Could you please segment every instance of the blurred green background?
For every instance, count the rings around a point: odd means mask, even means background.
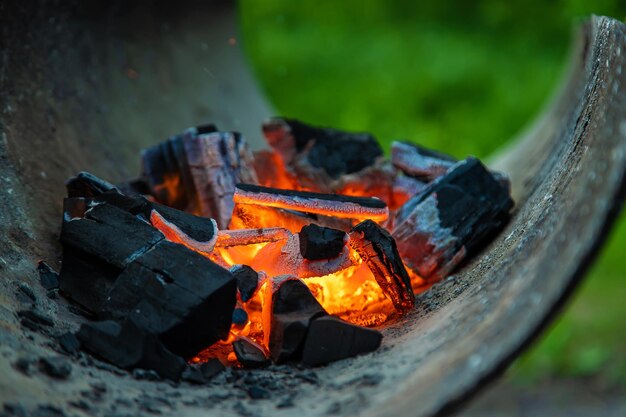
[[[523,129],[543,107],[557,86],[566,65],[573,27],[589,14],[608,15],[623,20],[626,16],[626,1],[598,0],[587,2],[576,0],[547,1],[533,0],[457,2],[449,0],[434,2],[360,0],[346,1],[241,0],[240,11],[244,47],[259,81],[279,114],[322,125],[373,132],[386,148],[393,139],[408,139],[449,153],[460,158],[470,155],[485,157]],[[622,215],[599,259],[565,311],[539,342],[511,368],[508,376],[519,383],[534,382],[540,379],[585,376],[612,385],[626,385],[626,272],[624,255],[626,246],[626,216]]]

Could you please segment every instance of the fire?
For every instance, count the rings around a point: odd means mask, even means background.
[[[200,246],[185,235],[182,231],[154,211],[150,222],[165,234],[167,239],[184,245],[228,269],[238,265],[248,265],[259,274],[258,286],[251,298],[245,301],[238,294],[237,307],[248,315],[244,323],[233,323],[228,338],[213,344],[191,361],[195,362],[217,358],[227,365],[238,366],[232,343],[242,336],[257,344],[269,355],[269,342],[272,298],[275,285],[282,279],[301,279],[324,309],[329,313],[354,324],[371,327],[379,326],[399,314],[397,308],[379,284],[370,267],[348,241],[339,255],[332,259],[310,260],[303,258],[298,247],[298,234],[303,226],[313,223],[347,232],[360,221],[370,219],[384,226],[389,217],[389,207],[396,209],[408,198],[401,190],[395,190],[389,182],[381,181],[373,186],[362,185],[356,178],[350,178],[339,187],[344,195],[355,197],[377,197],[385,202],[384,208],[361,206],[347,202],[338,203],[320,198],[306,200],[237,189],[233,199],[235,204],[228,229],[219,231],[211,242]],[[269,154],[263,159],[273,163],[272,176],[259,177],[263,185],[306,191],[306,187],[297,187],[297,180],[285,170],[275,154]],[[413,289],[423,291],[428,284],[413,272],[409,271]],[[169,195],[175,195],[180,179],[170,178],[165,186]]]

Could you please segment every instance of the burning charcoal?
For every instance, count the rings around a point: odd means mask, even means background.
[[[451,156],[422,147],[418,145],[404,142],[397,142],[393,141],[391,151],[391,161],[393,165],[401,170],[406,174],[423,180],[429,182],[445,174],[447,170],[458,161]]]
[[[155,335],[148,332],[141,326],[136,323],[132,317],[120,323],[113,321],[92,322],[83,324],[77,334],[83,348],[96,355],[121,368],[128,369],[141,368],[154,370],[162,377],[174,380],[178,380],[186,365],[183,359],[173,354],[166,348],[162,344]]]
[[[230,271],[236,280],[239,291],[241,297],[241,301],[246,302],[253,296],[257,289],[259,282],[259,274],[252,268],[246,265],[234,265],[230,270]]]
[[[321,227],[313,224],[302,228],[299,234],[299,240],[300,252],[303,258],[310,260],[328,259],[337,257],[342,252],[347,240],[347,234],[339,230]]]
[[[267,301],[267,305],[271,305],[271,309],[264,309],[265,323],[270,322],[270,330],[268,344],[272,360],[278,363],[299,358],[306,333],[310,322],[313,318],[327,314],[303,282],[292,276],[280,276],[273,279],[271,291],[268,291],[268,295],[272,299]],[[267,314],[271,315],[267,319]]]
[[[291,172],[287,170],[280,154],[270,150],[259,150],[254,153],[254,164],[258,179],[259,185],[283,189],[299,189],[298,178]]]
[[[198,211],[207,217],[215,218],[219,227],[226,228],[230,220],[234,205],[232,198],[235,191],[235,184],[242,182],[254,184],[258,182],[253,164],[253,156],[243,138],[239,133],[229,132],[217,132],[200,134],[193,130],[188,130],[184,135],[183,139],[190,171],[194,182],[198,200]]]
[[[246,368],[257,368],[262,367],[268,364],[269,360],[262,347],[253,341],[245,337],[239,337],[232,345],[238,361]]]
[[[150,213],[150,220],[153,226],[162,232],[169,241],[181,244],[191,249],[204,254],[209,254],[213,249],[217,240],[218,235],[217,225],[215,220],[191,215],[187,213],[174,209],[159,205]]]
[[[405,269],[393,238],[387,231],[371,220],[367,220],[354,227],[350,234],[350,244],[368,266],[372,272],[376,280],[387,297],[391,300],[398,311],[404,312],[414,307],[415,297],[411,287],[410,279]]]
[[[446,276],[488,236],[500,229],[507,221],[509,212],[513,205],[507,186],[500,183],[482,164],[478,159],[470,158],[455,164],[446,174],[432,183],[423,191],[408,201],[396,215],[392,234],[396,241],[405,264],[421,277],[431,282]]]
[[[94,197],[88,201],[88,207],[93,207],[105,203],[111,205],[128,212],[133,215],[142,215],[144,219],[148,220],[150,212],[155,204],[152,203],[142,196],[128,196],[115,191],[109,191]]]
[[[271,228],[239,229],[218,231],[218,234],[216,246],[228,248],[228,247],[249,245],[251,244],[266,243],[286,240],[291,234],[287,229],[276,227]]]
[[[59,277],[58,273],[53,270],[47,263],[43,261],[39,261],[38,265],[37,270],[39,274],[40,280],[41,285],[47,290],[55,289],[59,287]]]
[[[318,277],[337,272],[353,265],[355,261],[351,256],[349,248],[344,245],[339,253],[336,257],[330,259],[308,260],[303,257],[300,250],[300,238],[296,234],[291,236],[286,242],[277,242],[271,243],[262,248],[251,262],[250,266],[259,271],[263,271],[270,276],[285,275],[293,275],[303,278]]]
[[[163,142],[143,150],[141,155],[142,165],[142,175],[145,179],[151,195],[158,201],[168,206],[183,210],[187,208],[196,196],[195,186],[190,172],[184,147],[183,135],[176,135]],[[208,131],[216,131],[208,129],[204,129]]]
[[[148,250],[164,238],[160,232],[131,214],[110,204],[100,204],[87,210],[84,219],[75,219],[63,224],[61,240],[64,245],[91,255],[109,264],[119,268],[123,268],[140,255]]]
[[[374,351],[379,348],[382,340],[382,334],[376,330],[354,325],[332,316],[317,317],[311,321],[304,345],[302,356],[302,363],[311,366],[323,365],[333,361],[339,360]]]
[[[183,246],[166,241],[162,241],[151,250],[134,260],[117,279],[111,289],[102,308],[102,313],[106,316],[121,318],[131,313],[140,314],[145,329],[159,336],[164,345],[172,352],[185,358],[192,357],[202,349],[227,336],[231,323],[236,296],[236,282],[231,274],[208,259]],[[143,310],[137,307],[141,301],[144,305]]]
[[[342,218],[357,219],[372,219],[376,221],[385,221],[388,216],[388,209],[385,203],[381,200],[373,198],[355,197],[340,195],[316,193],[300,191],[276,189],[249,184],[237,184],[235,193],[233,198],[236,203],[257,205],[331,216]]]
[[[372,135],[364,133],[350,133],[328,128],[312,127],[293,119],[274,118],[263,124],[263,133],[270,146],[280,154],[287,165],[291,164],[296,154],[306,152],[306,157],[311,166],[322,169],[330,178],[337,178],[341,175],[356,172],[374,163],[376,159],[382,156],[382,150],[376,139]]]
[[[215,376],[224,370],[225,368],[218,359],[210,359],[209,361],[198,364],[190,364],[183,372],[181,378],[184,381],[196,384],[204,384],[210,381]]]
[[[353,225],[349,219],[343,219],[330,216],[325,216],[270,207],[265,207],[260,205],[244,204],[237,203],[234,208],[229,229],[269,229],[278,227],[286,230],[292,233],[296,233],[300,231],[302,227],[312,224],[343,230],[350,230]],[[233,230],[229,231],[224,233],[229,233]]]
[[[66,181],[66,186],[68,193],[68,197],[93,197],[107,191],[116,190],[116,187],[112,184],[99,178],[88,172],[79,172],[76,177],[73,177]]]

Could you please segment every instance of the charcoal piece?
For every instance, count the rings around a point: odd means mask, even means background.
[[[88,172],[79,172],[76,176],[69,179],[65,183],[68,193],[68,197],[93,197],[107,191],[116,190],[116,187],[112,184]]]
[[[72,369],[71,365],[65,358],[59,357],[42,357],[39,361],[39,369],[49,376],[58,379],[65,379],[69,377],[71,373]]]
[[[196,193],[194,184],[190,174],[182,135],[176,135],[163,142],[145,149],[141,153],[142,176],[145,180],[152,196],[158,201],[166,205],[183,210],[187,208],[192,200],[196,198]]]
[[[450,156],[418,145],[405,142],[393,142],[391,148],[391,163],[407,175],[429,182],[445,174],[447,170],[458,161]]]
[[[296,360],[300,357],[303,344],[310,321],[316,317],[327,314],[308,288],[302,281],[293,277],[275,277],[271,294],[271,324],[268,344],[271,358],[274,362],[279,363],[289,360]]]
[[[59,287],[59,274],[50,267],[47,263],[43,261],[39,261],[37,268],[39,275],[41,285],[47,290],[55,289]]]
[[[108,294],[101,310],[103,317],[122,318],[129,314],[137,314],[136,322],[140,323],[148,331],[159,336],[164,345],[172,352],[185,358],[190,358],[206,347],[227,336],[231,323],[236,297],[236,282],[230,272],[197,253],[183,246],[166,241],[162,241],[129,265],[117,279]],[[143,310],[137,307],[141,301],[144,306]]]
[[[152,203],[142,196],[130,196],[114,191],[109,191],[96,196],[89,200],[88,205],[89,207],[93,207],[99,204],[105,203],[111,205],[128,212],[133,215],[141,215],[147,220],[154,204]]]
[[[270,146],[282,155],[285,163],[291,164],[295,153],[306,153],[308,162],[314,167],[323,169],[330,178],[337,178],[341,175],[356,172],[373,164],[382,154],[382,150],[374,136],[366,133],[354,133],[328,128],[313,127],[294,119],[274,118],[263,124],[263,133]]]
[[[311,366],[317,366],[326,364],[330,362],[339,360],[374,351],[379,348],[382,340],[382,334],[376,330],[351,324],[336,317],[330,316],[323,316],[311,321],[302,352],[302,363]]]
[[[27,319],[34,323],[41,325],[50,327],[54,326],[54,322],[50,316],[40,311],[37,308],[33,307],[27,310],[22,310],[17,312],[17,315],[21,318]]]
[[[236,229],[219,231],[216,244],[217,247],[226,247],[242,246],[261,243],[267,243],[285,240],[292,234],[288,230],[280,227],[271,227],[270,228]]]
[[[77,249],[68,246],[64,248],[63,255],[63,260],[59,278],[60,290],[62,294],[79,304],[90,313],[96,313],[100,310],[107,294],[118,276],[121,272],[121,269],[113,266],[89,254]]]
[[[238,360],[245,368],[259,368],[265,366],[269,363],[269,359],[260,345],[245,337],[241,337],[232,343],[233,349]]]
[[[181,244],[195,251],[205,254],[209,254],[213,249],[217,240],[217,234],[218,230],[215,220],[192,215],[175,209],[156,204],[150,215],[150,220],[153,226],[162,232],[168,240]]]
[[[186,366],[185,361],[180,357],[171,353],[158,339],[155,335],[149,332],[141,325],[137,324],[132,317],[120,323],[112,321],[91,322],[83,324],[76,335],[80,341],[83,348],[92,353],[121,368],[128,369],[141,368],[154,370],[162,377],[177,381]]]
[[[318,226],[313,223],[302,228],[299,234],[300,252],[303,258],[310,260],[328,259],[337,257],[344,248],[347,237],[346,233],[342,231]]]
[[[243,204],[237,203],[234,208],[229,229],[234,229],[228,231],[229,234],[236,229],[273,229],[277,228],[285,230],[292,233],[297,233],[305,226],[309,224],[317,224],[324,227],[328,227],[346,231],[350,230],[353,225],[350,219],[308,213],[250,204]]]
[[[259,274],[252,268],[246,265],[234,265],[230,270],[230,271],[236,280],[242,302],[246,302],[255,294],[259,281]]]
[[[246,311],[244,309],[240,308],[235,308],[233,312],[232,323],[238,325],[244,325],[247,323],[248,319],[248,315]]]
[[[288,275],[292,275],[303,278],[319,277],[338,272],[354,265],[355,258],[352,256],[348,247],[344,246],[338,255],[330,259],[308,260],[301,255],[300,246],[300,240],[297,233],[287,238],[286,242],[276,242],[268,244],[258,251],[254,259],[250,262],[250,266],[256,270],[263,271],[269,276]]]
[[[433,282],[446,276],[464,259],[478,249],[479,245],[496,232],[507,222],[513,203],[509,193],[508,183],[490,173],[478,159],[468,158],[452,167],[447,173],[430,184],[421,192],[412,198],[397,212],[392,233],[406,266],[428,282]]]
[[[76,354],[80,348],[80,342],[74,334],[70,332],[66,332],[58,337],[57,339],[62,349],[69,354],[72,355]]]
[[[371,220],[367,220],[354,227],[350,234],[350,244],[368,266],[385,295],[391,300],[398,311],[404,312],[412,308],[415,303],[415,297],[411,286],[411,282],[403,263],[393,238],[386,230]]]
[[[220,228],[226,228],[230,220],[234,205],[232,198],[235,191],[235,184],[242,182],[254,184],[258,182],[254,168],[253,156],[242,136],[235,132],[222,132],[200,133],[195,129],[190,129],[183,134],[184,147],[192,179],[194,183],[197,196],[196,207],[198,212],[204,216],[214,218]]]
[[[76,218],[83,218],[87,207],[88,198],[82,197],[73,197],[71,198],[64,198],[63,203],[63,222],[68,222]]]
[[[17,295],[19,300],[24,303],[29,304],[37,301],[37,298],[35,294],[31,288],[25,283],[20,283],[18,286],[18,290]]]
[[[237,184],[234,199],[235,203],[257,205],[331,216],[342,218],[359,219],[370,218],[379,221],[385,221],[388,216],[388,209],[385,202],[376,198],[356,197],[342,195],[278,189],[249,184]]]
[[[214,358],[199,364],[189,364],[182,373],[181,380],[195,384],[204,384],[210,382],[216,375],[225,370],[224,365],[219,360]]]
[[[115,267],[123,268],[164,238],[163,234],[145,222],[140,220],[132,214],[110,204],[99,204],[86,211],[84,219],[75,219],[63,224],[61,238],[64,247],[71,247],[89,254]]]

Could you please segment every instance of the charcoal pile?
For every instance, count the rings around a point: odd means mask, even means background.
[[[477,158],[461,160],[408,143],[393,142],[391,161],[386,160],[376,139],[371,135],[310,126],[293,119],[274,118],[261,128],[271,149],[252,153],[240,133],[219,131],[215,125],[197,126],[143,151],[141,177],[115,185],[84,171],[68,180],[61,235],[63,258],[58,284],[62,294],[90,315],[75,336],[82,349],[123,369],[151,369],[164,378],[201,383],[226,366],[255,368],[292,361],[313,367],[377,350],[383,337],[375,328],[415,307],[416,294],[448,275],[505,225],[513,205],[506,176],[489,171]]]

